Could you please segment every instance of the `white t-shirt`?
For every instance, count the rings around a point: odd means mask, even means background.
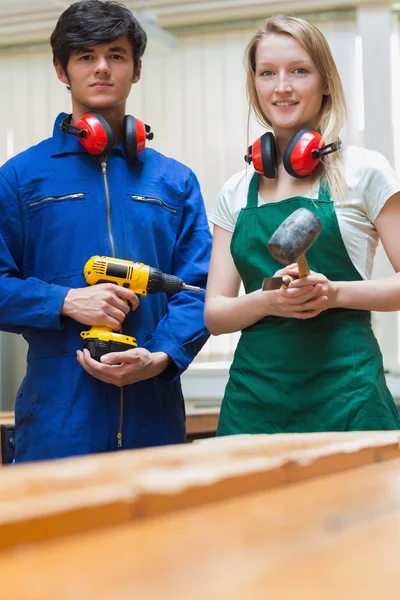
[[[400,180],[387,160],[383,155],[377,152],[354,146],[348,146],[342,154],[343,164],[343,173],[349,188],[345,200],[334,205],[342,238],[350,258],[363,279],[370,279],[375,255],[379,239],[374,223],[386,201],[394,194],[400,191]],[[214,224],[233,233],[240,210],[246,206],[248,189],[254,170],[252,166],[232,176],[224,185],[218,197],[216,206],[210,220]],[[309,197],[317,200],[319,186],[318,181],[309,192]],[[266,204],[259,194],[258,205]]]

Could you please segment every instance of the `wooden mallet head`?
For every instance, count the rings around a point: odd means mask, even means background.
[[[299,208],[290,215],[277,229],[270,239],[267,246],[270,253],[279,263],[287,265],[297,261],[299,269],[299,278],[304,277],[308,275],[310,271],[304,255],[314,242],[320,233],[322,228],[321,220],[310,210],[303,208]]]

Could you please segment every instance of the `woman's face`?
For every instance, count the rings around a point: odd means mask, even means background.
[[[309,55],[292,36],[285,34],[269,34],[262,39],[257,46],[256,58],[255,86],[261,108],[265,116],[272,125],[276,136],[289,137],[305,126],[315,128],[318,122],[323,96],[329,94],[329,90],[324,84],[315,64]]]

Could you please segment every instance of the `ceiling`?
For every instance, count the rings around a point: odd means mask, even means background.
[[[351,7],[358,3],[367,4],[388,4],[391,0],[278,0],[240,0],[127,0],[123,3],[130,8],[143,23],[148,34],[150,43],[168,46],[173,45],[174,39],[167,30],[178,30],[189,26],[264,17],[277,12],[306,12]],[[18,44],[46,42],[61,12],[73,2],[68,0],[0,0],[0,47]]]
[[[0,0],[0,47],[3,48],[18,45],[47,43],[59,16],[74,1],[64,0]],[[136,15],[142,23],[149,37],[149,49],[161,50],[176,45],[176,38],[165,29],[157,25],[156,13],[136,8],[136,1],[124,2]]]

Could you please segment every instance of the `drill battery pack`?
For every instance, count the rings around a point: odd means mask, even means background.
[[[91,357],[95,360],[100,361],[101,356],[114,352],[122,352],[137,347],[136,338],[119,333],[105,330],[106,329],[92,327],[91,330],[81,332],[81,336],[84,341],[84,347],[89,350]]]

